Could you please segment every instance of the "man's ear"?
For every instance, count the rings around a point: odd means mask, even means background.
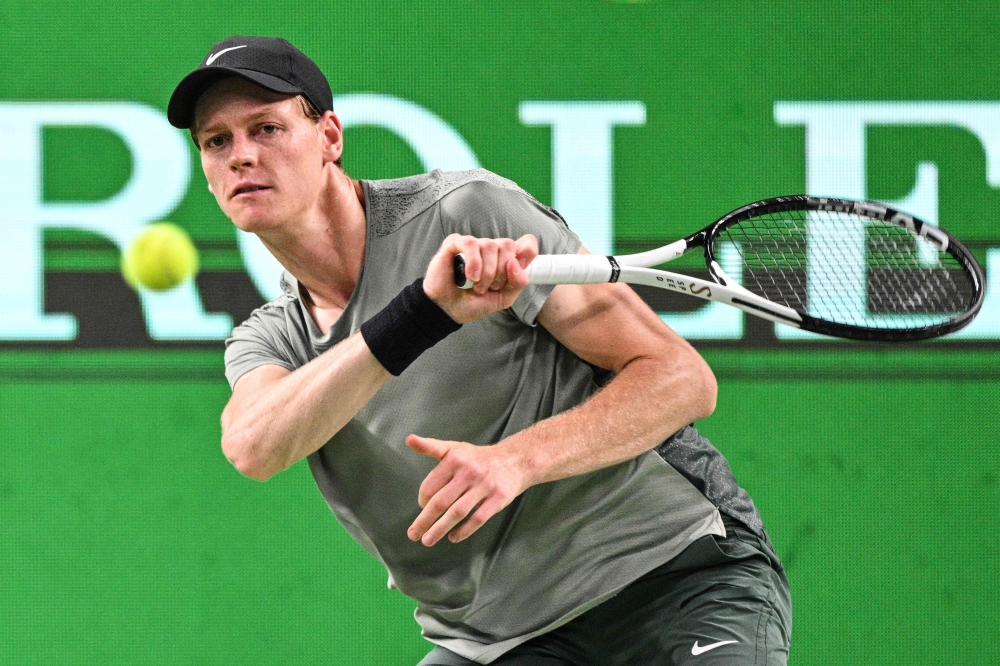
[[[340,159],[343,151],[343,134],[341,122],[336,114],[332,111],[328,111],[323,114],[318,123],[320,131],[324,138],[323,158],[325,162],[335,162]]]

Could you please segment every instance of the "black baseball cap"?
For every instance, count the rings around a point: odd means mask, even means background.
[[[247,36],[233,36],[215,44],[198,67],[179,82],[168,103],[167,115],[170,124],[185,130],[193,125],[195,107],[200,96],[213,84],[223,78],[236,75],[273,92],[292,95],[302,94],[321,113],[333,109],[331,88],[324,74],[314,62],[285,39]]]

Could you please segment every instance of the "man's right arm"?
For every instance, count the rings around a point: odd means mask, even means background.
[[[222,414],[222,451],[243,475],[263,481],[319,449],[354,416],[392,375],[372,355],[361,334],[357,332],[320,356],[293,372],[277,365],[264,365],[246,373],[236,382],[232,396]]]
[[[263,365],[247,372],[235,382],[233,394],[222,414],[222,447],[225,455],[244,475],[263,481],[318,450],[346,425],[392,376],[370,349],[361,330],[294,371],[275,365]],[[538,253],[535,237],[525,236],[515,241],[508,239],[480,239],[454,234],[447,237],[429,265],[423,283],[423,292],[456,322],[466,323],[511,306],[528,282],[523,269]],[[476,286],[466,291],[455,287],[453,261],[457,253],[463,253],[467,260],[466,273]]]

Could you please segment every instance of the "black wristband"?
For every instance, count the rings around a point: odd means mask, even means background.
[[[360,331],[373,356],[393,375],[398,376],[425,351],[461,327],[449,315],[427,296],[422,287],[423,279],[421,278],[402,290],[388,305],[361,325]]]

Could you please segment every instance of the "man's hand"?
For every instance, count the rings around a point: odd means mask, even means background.
[[[453,234],[448,236],[429,264],[423,283],[425,293],[458,323],[464,323],[478,319],[511,306],[528,282],[524,270],[538,254],[537,240],[531,235],[525,235],[515,241],[510,239],[481,239]],[[466,277],[474,283],[472,289],[460,289],[454,285],[454,257],[461,253],[466,259]]]
[[[453,543],[465,539],[532,485],[523,461],[514,458],[501,446],[477,446],[463,442],[445,441],[411,435],[406,440],[407,445],[418,453],[430,456],[440,461],[421,484],[418,496],[418,504],[423,510],[408,530],[408,537],[413,541],[420,540],[425,546],[432,546],[447,534]]]

